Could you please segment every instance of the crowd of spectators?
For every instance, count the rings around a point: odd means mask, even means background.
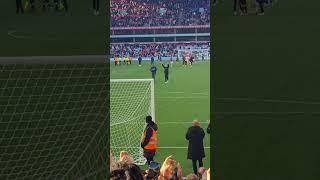
[[[152,162],[146,170],[142,170],[139,166],[135,164],[133,158],[129,153],[125,151],[121,151],[120,154],[119,161],[113,162],[112,160],[112,156],[110,153],[110,180],[122,180],[126,179],[143,180],[184,180],[182,179],[189,180],[210,180],[210,168],[200,167],[197,174],[191,173],[187,175],[183,175],[183,169],[179,162],[171,156],[166,157],[162,165],[156,162]]]
[[[161,1],[155,0],[112,0],[111,3],[111,27],[126,27],[157,26],[176,26],[181,25],[185,26],[194,25],[206,25],[210,22],[209,18],[210,14],[210,1],[208,0],[162,0]]]
[[[152,44],[112,44],[110,49],[111,53],[114,57],[118,56],[129,55],[132,57],[136,58],[140,56],[143,57],[150,57],[154,56],[154,57],[159,55],[162,57],[171,57],[176,56],[179,50],[198,49],[208,49],[209,47],[209,43],[164,43],[158,44],[154,43]]]

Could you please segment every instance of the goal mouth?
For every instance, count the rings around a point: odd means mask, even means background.
[[[119,155],[121,151],[127,151],[133,158],[135,163],[139,165],[143,165],[146,163],[146,159],[143,156],[143,150],[140,145],[141,136],[145,127],[145,117],[151,115],[155,121],[154,92],[154,79],[110,79],[110,148],[113,155],[113,161],[117,161]]]

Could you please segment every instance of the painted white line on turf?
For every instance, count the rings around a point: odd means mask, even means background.
[[[21,39],[36,40],[57,40],[54,38],[38,38],[30,36],[16,35],[15,33],[19,32],[15,30],[10,30],[12,31],[8,31],[7,34],[9,36],[16,39]]]
[[[303,104],[316,105],[320,105],[320,102],[311,102],[305,101],[291,100],[287,100],[271,99],[266,99],[250,98],[216,98],[216,100],[224,100],[229,101],[227,100],[234,101],[254,101],[259,102],[276,103],[288,103]]]
[[[17,32],[18,31],[10,30],[12,31],[8,31],[7,35],[16,39],[32,39],[32,38],[25,36],[21,36],[13,34]]]

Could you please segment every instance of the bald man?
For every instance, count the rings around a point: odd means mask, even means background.
[[[188,128],[186,135],[186,139],[189,141],[188,150],[188,154],[187,158],[191,160],[192,160],[192,162],[194,174],[197,174],[198,167],[197,166],[197,160],[199,164],[199,167],[203,167],[203,163],[202,160],[205,156],[203,141],[205,134],[204,130],[199,126],[199,121],[197,120],[193,120],[192,122],[192,126]]]

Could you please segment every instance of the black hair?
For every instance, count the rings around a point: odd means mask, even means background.
[[[150,124],[152,121],[152,117],[150,116],[146,116],[146,123]]]

